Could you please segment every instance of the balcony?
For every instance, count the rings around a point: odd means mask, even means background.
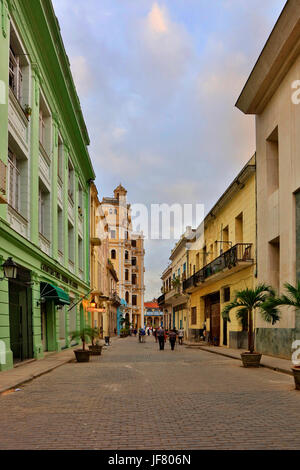
[[[161,306],[164,305],[165,301],[165,294],[161,295],[158,299],[158,303],[160,307]]]
[[[0,204],[7,204],[6,193],[6,180],[7,168],[3,161],[1,159],[0,161]]]
[[[183,291],[192,291],[200,285],[210,281],[213,281],[221,279],[232,273],[251,265],[254,261],[252,257],[252,244],[237,244],[214,260],[191,277],[183,282]]]
[[[124,264],[126,266],[131,266],[131,260],[127,259],[125,259]]]

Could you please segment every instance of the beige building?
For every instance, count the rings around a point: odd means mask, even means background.
[[[127,304],[126,313],[130,322],[133,326],[138,328],[144,325],[144,274],[145,270],[144,265],[144,239],[142,234],[138,233],[133,233],[132,228],[130,204],[127,203],[127,190],[120,185],[114,191],[114,197],[110,198],[103,198],[101,206],[105,219],[108,224],[108,230],[109,258],[114,267],[119,280],[117,288],[117,293],[120,298],[125,300]]]
[[[300,135],[300,64],[300,8],[298,0],[288,0],[237,102],[237,107],[246,114],[256,115],[257,182],[257,223],[258,281],[270,284],[278,290],[282,290],[284,283],[288,282],[293,284],[300,279]],[[290,358],[293,340],[300,339],[300,313],[286,307],[283,311],[282,320],[274,327],[267,324],[258,316],[256,320],[256,346],[261,352]]]
[[[99,328],[103,337],[108,336],[113,336],[117,327],[117,309],[120,304],[120,300],[117,294],[118,277],[112,264],[109,259],[108,225],[103,214],[96,186],[91,182],[90,197],[90,269],[91,287],[92,291],[90,295],[88,309],[88,322],[92,327]]]

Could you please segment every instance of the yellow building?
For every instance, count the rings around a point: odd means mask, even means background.
[[[191,246],[189,253],[189,278],[183,282],[183,292],[190,295],[190,307],[187,321],[188,339],[193,340],[201,340],[206,326],[206,334],[213,344],[236,348],[247,347],[247,325],[240,324],[233,311],[230,323],[222,319],[221,312],[225,305],[233,300],[235,291],[253,287],[255,282],[256,258],[256,201],[255,178],[255,157],[253,157],[243,169],[206,217],[197,231],[196,241]]]
[[[114,190],[114,198],[103,198],[101,205],[108,227],[109,236],[108,240],[109,258],[114,267],[119,280],[117,288],[117,293],[120,298],[125,300],[127,305],[126,311],[127,318],[133,326],[139,328],[144,325],[144,257],[145,253],[144,248],[144,236],[140,233],[133,233],[132,229],[130,205],[127,202],[127,190],[120,185]]]
[[[187,227],[186,231],[177,243],[171,253],[170,258],[171,263],[165,270],[162,275],[163,286],[162,288],[163,294],[158,300],[160,308],[163,309],[164,315],[164,326],[167,328],[184,328],[187,332],[188,324],[188,320],[189,298],[188,294],[183,291],[183,282],[188,278],[189,252],[189,244],[194,240],[196,231],[189,227]]]

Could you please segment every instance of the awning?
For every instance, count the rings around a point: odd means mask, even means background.
[[[41,285],[41,298],[45,299],[47,301],[54,301],[55,305],[70,305],[70,299],[68,294],[60,288],[56,286],[50,285],[52,284],[42,282]]]

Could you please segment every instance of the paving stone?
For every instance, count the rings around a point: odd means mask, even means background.
[[[150,337],[145,344],[139,344],[136,338],[119,339],[99,358],[95,357],[87,364],[69,363],[24,385],[21,392],[0,396],[0,414],[4,432],[0,439],[0,449],[106,449],[110,450],[131,449],[183,450],[200,449],[298,449],[300,442],[300,392],[294,391],[293,377],[266,369],[244,369],[236,360],[211,354],[202,350],[195,350],[177,346],[173,353],[167,344],[166,351],[159,351],[158,346]]]

